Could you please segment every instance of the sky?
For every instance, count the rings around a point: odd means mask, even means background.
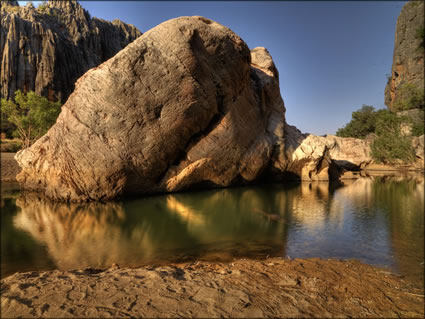
[[[387,77],[391,72],[396,20],[405,2],[401,1],[80,1],[80,4],[94,16],[108,20],[118,19],[134,25],[143,33],[164,21],[181,16],[203,16],[227,26],[242,38],[251,49],[260,46],[267,48],[273,58],[279,73],[281,94],[286,106],[286,119],[289,124],[294,125],[302,131],[318,135],[333,134],[351,120],[351,113],[359,109],[364,104],[373,106],[378,109],[385,108],[384,93]],[[34,5],[38,5],[40,1],[33,1]],[[23,6],[27,1],[19,1]]]

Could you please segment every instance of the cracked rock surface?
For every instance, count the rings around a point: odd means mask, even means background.
[[[49,198],[64,200],[105,200],[126,194],[141,194],[177,191],[191,187],[220,187],[249,182],[259,178],[271,161],[274,146],[284,141],[285,108],[280,94],[277,70],[267,50],[261,47],[250,51],[246,44],[228,28],[202,17],[181,17],[163,23],[147,32],[99,67],[90,70],[77,81],[75,90],[64,105],[55,125],[31,147],[18,153],[16,158],[23,171],[16,177],[25,189],[43,191]]]
[[[105,317],[193,317],[200,318],[223,317],[322,317],[348,317],[391,318],[424,317],[423,289],[383,270],[353,260],[343,261],[336,260],[304,259],[286,260],[274,258],[262,261],[238,260],[231,263],[216,263],[202,262],[145,267],[134,269],[120,269],[117,265],[105,271],[90,268],[85,270],[18,273],[1,280],[1,315],[6,318],[17,317],[34,318]]]

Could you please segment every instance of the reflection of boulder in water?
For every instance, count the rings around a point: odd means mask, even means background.
[[[290,208],[292,212],[291,217],[294,219],[305,228],[315,232],[323,226],[328,214],[328,203],[330,199],[330,183],[325,181],[312,181],[314,182],[302,181],[298,193],[291,197]]]
[[[14,226],[28,232],[38,241],[46,245],[49,253],[60,269],[69,269],[93,266],[103,267],[108,266],[117,261],[131,264],[131,259],[134,257],[132,253],[137,246],[137,252],[143,251],[146,256],[152,251],[152,245],[149,234],[149,229],[138,229],[130,234],[125,234],[121,226],[126,217],[122,205],[115,203],[104,203],[72,204],[52,202],[35,194],[23,194],[15,203],[22,209],[14,218]]]
[[[188,206],[185,205],[177,200],[176,200],[175,196],[171,195],[170,195],[166,197],[167,206],[169,210],[176,213],[181,219],[183,221],[188,224],[203,225],[205,224],[205,220],[203,216],[197,211]]]
[[[260,240],[266,238],[272,241],[281,242],[286,229],[281,225],[276,225],[272,221],[264,219],[258,214],[253,211],[259,209],[268,211],[270,203],[274,203],[275,199],[266,198],[260,189],[253,190],[252,188],[233,188],[210,191],[167,195],[167,209],[171,212],[178,215],[180,219],[187,225],[187,231],[201,243],[206,244],[230,242],[244,242]]]

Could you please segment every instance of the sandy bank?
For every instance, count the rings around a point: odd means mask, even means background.
[[[18,273],[1,280],[1,317],[185,317],[337,317],[343,316],[366,317],[424,317],[423,289],[415,287],[407,281],[384,270],[354,261],[307,259],[286,260],[275,258],[262,261],[240,260],[229,263],[198,262],[156,267],[152,266],[135,269],[110,269],[103,271],[91,270]]]

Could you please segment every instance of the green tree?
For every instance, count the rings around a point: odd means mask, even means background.
[[[396,92],[396,96],[393,105],[395,111],[400,111],[418,108],[423,109],[424,107],[424,88],[419,88],[415,85],[411,83],[405,83],[398,88]]]
[[[3,99],[1,99],[1,112],[7,116],[7,121],[15,125],[16,129],[14,133],[22,139],[24,148],[28,147],[36,140],[46,133],[49,128],[54,124],[61,110],[61,104],[59,101],[55,102],[50,102],[44,97],[37,95],[35,92],[31,91],[25,94],[19,90],[15,92],[15,101]]]
[[[414,150],[413,150],[411,137],[405,136],[401,134],[401,127],[402,123],[406,123],[408,121],[406,118],[397,116],[397,115],[386,110],[382,110],[378,115],[376,121],[376,137],[373,141],[371,146],[372,156],[377,162],[389,163],[393,163],[399,160],[406,162],[412,162],[415,157]]]
[[[376,122],[376,118],[379,111],[377,113],[374,107],[369,105],[363,105],[362,108],[352,113],[352,120],[342,128],[337,130],[336,135],[340,137],[344,137],[365,138],[369,134],[375,132]]]

